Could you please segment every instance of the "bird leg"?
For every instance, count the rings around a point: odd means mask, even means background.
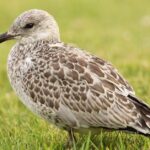
[[[66,148],[72,148],[76,142],[76,138],[73,132],[73,131],[72,127],[69,131],[68,129],[68,139],[66,144]]]

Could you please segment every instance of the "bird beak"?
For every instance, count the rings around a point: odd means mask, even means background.
[[[6,33],[0,34],[0,43],[5,42],[5,41],[13,39],[15,37],[12,35],[8,34],[8,32],[4,32]]]

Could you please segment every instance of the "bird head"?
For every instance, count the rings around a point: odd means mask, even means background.
[[[53,42],[59,42],[60,40],[59,29],[57,24],[54,18],[49,14],[45,11],[41,10],[33,9],[23,13],[15,19],[13,23],[10,27],[8,31],[0,35],[0,43],[8,40],[15,39],[19,40],[28,41],[41,40],[46,39]]]

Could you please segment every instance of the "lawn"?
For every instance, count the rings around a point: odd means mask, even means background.
[[[101,0],[54,0],[48,0],[50,1],[40,0],[36,1],[32,0],[28,1],[24,0],[13,0],[9,1],[0,1],[0,33],[5,32],[17,15],[26,10],[33,8],[37,8],[46,10],[54,16],[59,24],[62,42],[63,41],[67,43],[72,43],[84,49],[89,52],[112,62],[135,89],[137,95],[145,101],[150,104],[150,44],[150,1],[146,0],[141,1],[139,0],[125,0],[127,1],[111,0],[107,1]],[[10,86],[7,76],[6,68],[7,56],[11,47],[16,41],[9,41],[11,42],[4,43],[0,45],[0,150],[59,150],[64,149],[63,146],[67,138],[66,132],[58,129],[30,112],[19,100]],[[150,149],[150,139],[139,135],[135,135],[126,133],[112,131],[114,132],[101,132],[98,136],[82,135],[77,135],[78,141],[74,149],[79,150],[128,150],[146,150]]]

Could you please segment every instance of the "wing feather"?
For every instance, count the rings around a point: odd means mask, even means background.
[[[50,47],[43,51],[43,54],[40,53],[39,60],[32,58],[33,65],[24,76],[23,81],[22,81],[29,96],[32,98],[33,102],[39,103],[54,111],[59,119],[63,122],[67,122],[62,118],[70,118],[67,120],[72,121],[72,123],[68,123],[68,127],[71,124],[76,124],[81,127],[96,127],[119,128],[124,128],[133,122],[137,118],[138,114],[137,110],[134,105],[124,93],[126,92],[134,94],[132,88],[128,83],[118,72],[111,64],[101,59],[91,55],[84,52],[79,49],[70,47],[65,45],[64,47]],[[64,113],[65,109],[61,112],[65,115],[69,115],[69,111],[74,117],[67,116],[62,117],[60,112],[62,108],[66,108],[67,112],[68,113]],[[49,54],[52,48],[52,54],[48,56],[51,57],[45,62],[45,55]]]

